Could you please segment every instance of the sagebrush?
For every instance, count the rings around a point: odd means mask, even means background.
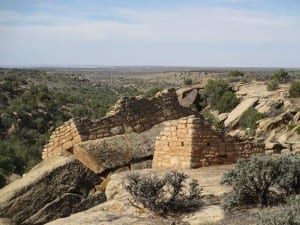
[[[188,176],[186,174],[174,171],[171,172],[167,173],[161,178],[154,175],[141,175],[134,173],[128,175],[124,184],[124,188],[131,194],[135,201],[139,202],[142,206],[159,215],[164,216],[172,214],[173,215],[196,210],[200,208],[202,204],[201,197],[202,199],[201,190],[202,190],[196,180],[192,180],[186,188],[187,180]]]
[[[299,225],[300,223],[300,196],[294,196],[293,198],[289,199],[287,204],[274,208],[269,208],[265,209],[258,213],[257,218],[257,225]]]
[[[238,162],[234,169],[226,173],[222,180],[223,184],[231,185],[233,187],[233,191],[224,198],[223,205],[224,209],[230,209],[237,206],[246,205],[257,204],[260,206],[267,206],[283,202],[286,196],[300,193],[300,157],[298,156],[289,155],[285,156],[284,155],[279,157],[263,156],[255,156],[249,161],[243,159],[238,161]]]

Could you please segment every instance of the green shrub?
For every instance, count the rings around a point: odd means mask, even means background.
[[[275,194],[269,190],[272,187],[276,187],[283,193],[287,196],[299,193],[300,185],[300,156],[281,156],[277,158],[268,156],[255,156],[249,161],[242,159],[238,161],[235,167],[224,175],[221,183],[233,186],[233,191],[224,198],[223,207],[226,209],[230,209],[240,205],[258,204],[261,206],[271,205],[275,203],[282,202],[284,199],[282,195]]]
[[[166,174],[163,178],[159,178],[155,176],[145,176],[139,175],[135,173],[128,175],[124,184],[124,188],[129,192],[136,201],[140,203],[146,208],[150,210],[159,215],[164,216],[168,214],[174,214],[187,212],[197,210],[201,205],[201,190],[197,181],[193,180],[189,185],[189,189],[184,191],[184,183],[188,177],[182,173],[173,171]]]
[[[218,129],[223,131],[225,129],[224,124],[224,123],[214,116],[211,112],[207,110],[204,110],[203,109],[202,114],[205,120],[209,121],[210,123]]]
[[[300,196],[297,196],[292,199],[291,199],[287,205],[285,205],[275,208],[271,208],[265,209],[258,213],[257,218],[257,225],[299,225],[300,223]]]
[[[289,93],[290,97],[296,98],[300,97],[300,81],[295,81],[297,82],[293,82],[291,85],[290,90],[289,88]]]
[[[254,107],[250,107],[248,110],[243,113],[240,119],[239,123],[241,128],[244,129],[250,128],[250,132],[249,135],[254,135],[255,133],[256,127],[257,127],[256,123],[257,121],[266,117],[266,115],[262,113],[259,113]]]
[[[239,101],[236,96],[234,92],[230,91],[226,91],[221,97],[217,103],[216,108],[219,112],[220,113],[230,112],[232,110],[239,104]]]
[[[190,78],[185,78],[183,82],[185,86],[186,85],[192,85],[193,84],[193,80]]]
[[[300,156],[295,156],[289,155],[287,156],[281,156],[278,160],[278,170],[279,168],[278,174],[279,172],[278,177],[276,180],[276,184],[288,195],[296,194],[300,194]]]
[[[207,104],[208,104],[212,107],[215,107],[222,96],[225,92],[230,91],[229,85],[226,81],[218,79],[216,80],[208,80],[208,82],[205,86],[202,92],[203,95],[205,96]]]
[[[229,77],[243,77],[244,75],[244,73],[240,71],[234,70],[232,72],[231,70],[228,74]]]
[[[155,87],[153,88],[152,88],[146,91],[143,95],[144,97],[149,98],[154,97],[156,94],[157,93],[161,91],[163,89],[159,87]]]
[[[277,79],[273,79],[267,83],[267,90],[269,91],[273,91],[278,89],[279,87],[279,81]]]
[[[288,72],[283,69],[278,69],[280,70],[275,71],[272,78],[276,80],[278,80],[279,83],[284,83],[288,82],[289,78],[289,76]]]
[[[234,169],[225,174],[223,178],[221,184],[233,185],[233,191],[225,197],[223,205],[224,209],[229,209],[236,206],[241,205],[255,204],[257,203],[263,206],[268,205],[271,199],[269,188],[274,185],[277,178],[278,172],[278,161],[267,156],[262,156],[260,157],[254,157],[249,161],[242,159],[238,161]]]

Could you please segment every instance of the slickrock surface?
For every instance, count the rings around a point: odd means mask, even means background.
[[[71,214],[91,207],[105,201],[106,199],[103,193],[89,193],[90,189],[96,184],[100,182],[100,178],[94,173],[86,168],[77,160],[72,156],[66,158],[62,157],[42,162],[35,168],[29,172],[22,178],[6,186],[0,190],[0,217],[9,218],[17,224],[43,224],[54,219],[70,215]]]
[[[218,204],[214,205],[211,201],[207,201],[207,203],[203,208],[196,212],[184,215],[184,217],[172,218],[163,219],[163,218],[156,217],[148,211],[139,209],[131,205],[128,199],[133,200],[130,195],[123,188],[123,183],[128,172],[123,172],[112,175],[106,190],[106,194],[108,201],[92,208],[91,209],[74,214],[66,218],[62,218],[47,224],[52,225],[83,225],[88,224],[93,225],[95,224],[110,225],[114,224],[119,225],[132,225],[137,224],[141,225],[166,224],[170,225],[173,224],[204,224],[210,222],[221,220],[224,216],[223,212]],[[224,165],[222,166],[207,167],[190,170],[179,170],[186,173],[190,178],[199,180],[200,185],[203,189],[203,194],[207,196],[214,195],[216,199],[217,199],[225,193],[229,192],[230,188],[226,186],[221,186],[219,183],[224,172],[232,168],[232,165]],[[148,169],[136,171],[146,176],[153,173],[159,176],[163,174],[169,170],[157,169]]]

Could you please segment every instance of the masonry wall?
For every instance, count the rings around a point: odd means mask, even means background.
[[[259,143],[253,143],[249,141],[240,141],[236,139],[224,136],[223,134],[211,129],[209,125],[200,118],[192,116],[169,122],[156,140],[155,149],[152,167],[155,168],[193,168],[215,164],[227,164],[236,162],[240,158],[249,158],[251,155],[264,153],[264,145]]]
[[[120,99],[116,104],[111,112],[107,116],[100,119],[92,121],[87,119],[72,119],[66,122],[55,130],[52,134],[48,142],[44,147],[42,155],[43,159],[50,158],[55,156],[64,154],[68,151],[72,151],[74,145],[84,141],[98,139],[122,134],[133,131],[139,133],[149,129],[153,126],[161,122],[168,120],[172,120],[180,118],[184,116],[191,115],[193,112],[188,109],[181,106],[178,102],[175,89],[168,89],[151,99],[132,97],[125,97]]]

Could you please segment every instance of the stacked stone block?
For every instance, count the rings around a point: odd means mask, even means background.
[[[48,142],[44,147],[42,154],[42,159],[50,158],[61,155],[65,154],[66,152],[71,150],[74,145],[83,141],[87,140],[87,135],[84,135],[84,130],[85,132],[83,125],[85,122],[84,120],[76,120],[72,119],[68,121],[67,121],[62,125],[60,127],[56,128],[54,132],[52,133]]]
[[[72,119],[66,122],[61,126],[59,127],[53,132],[47,145],[44,146],[43,155],[44,159],[53,157],[62,154],[66,151],[71,151],[74,145],[83,141],[92,140],[118,135],[133,131],[139,133],[148,130],[153,126],[164,121],[169,120],[177,119],[184,116],[190,115],[194,112],[181,106],[178,101],[175,89],[169,89],[150,99],[135,97],[123,97],[118,101],[111,112],[107,116],[100,119],[92,121],[87,119]]]
[[[192,116],[169,122],[156,140],[153,162],[152,166],[155,168],[179,168],[183,169],[190,168],[194,168],[202,166],[207,166],[213,164],[219,164],[234,163],[240,158],[248,158],[254,154],[260,154],[264,152],[264,145],[259,143],[253,143],[249,141],[240,141],[236,139],[224,136],[223,134],[211,129],[210,125],[199,118]]]

